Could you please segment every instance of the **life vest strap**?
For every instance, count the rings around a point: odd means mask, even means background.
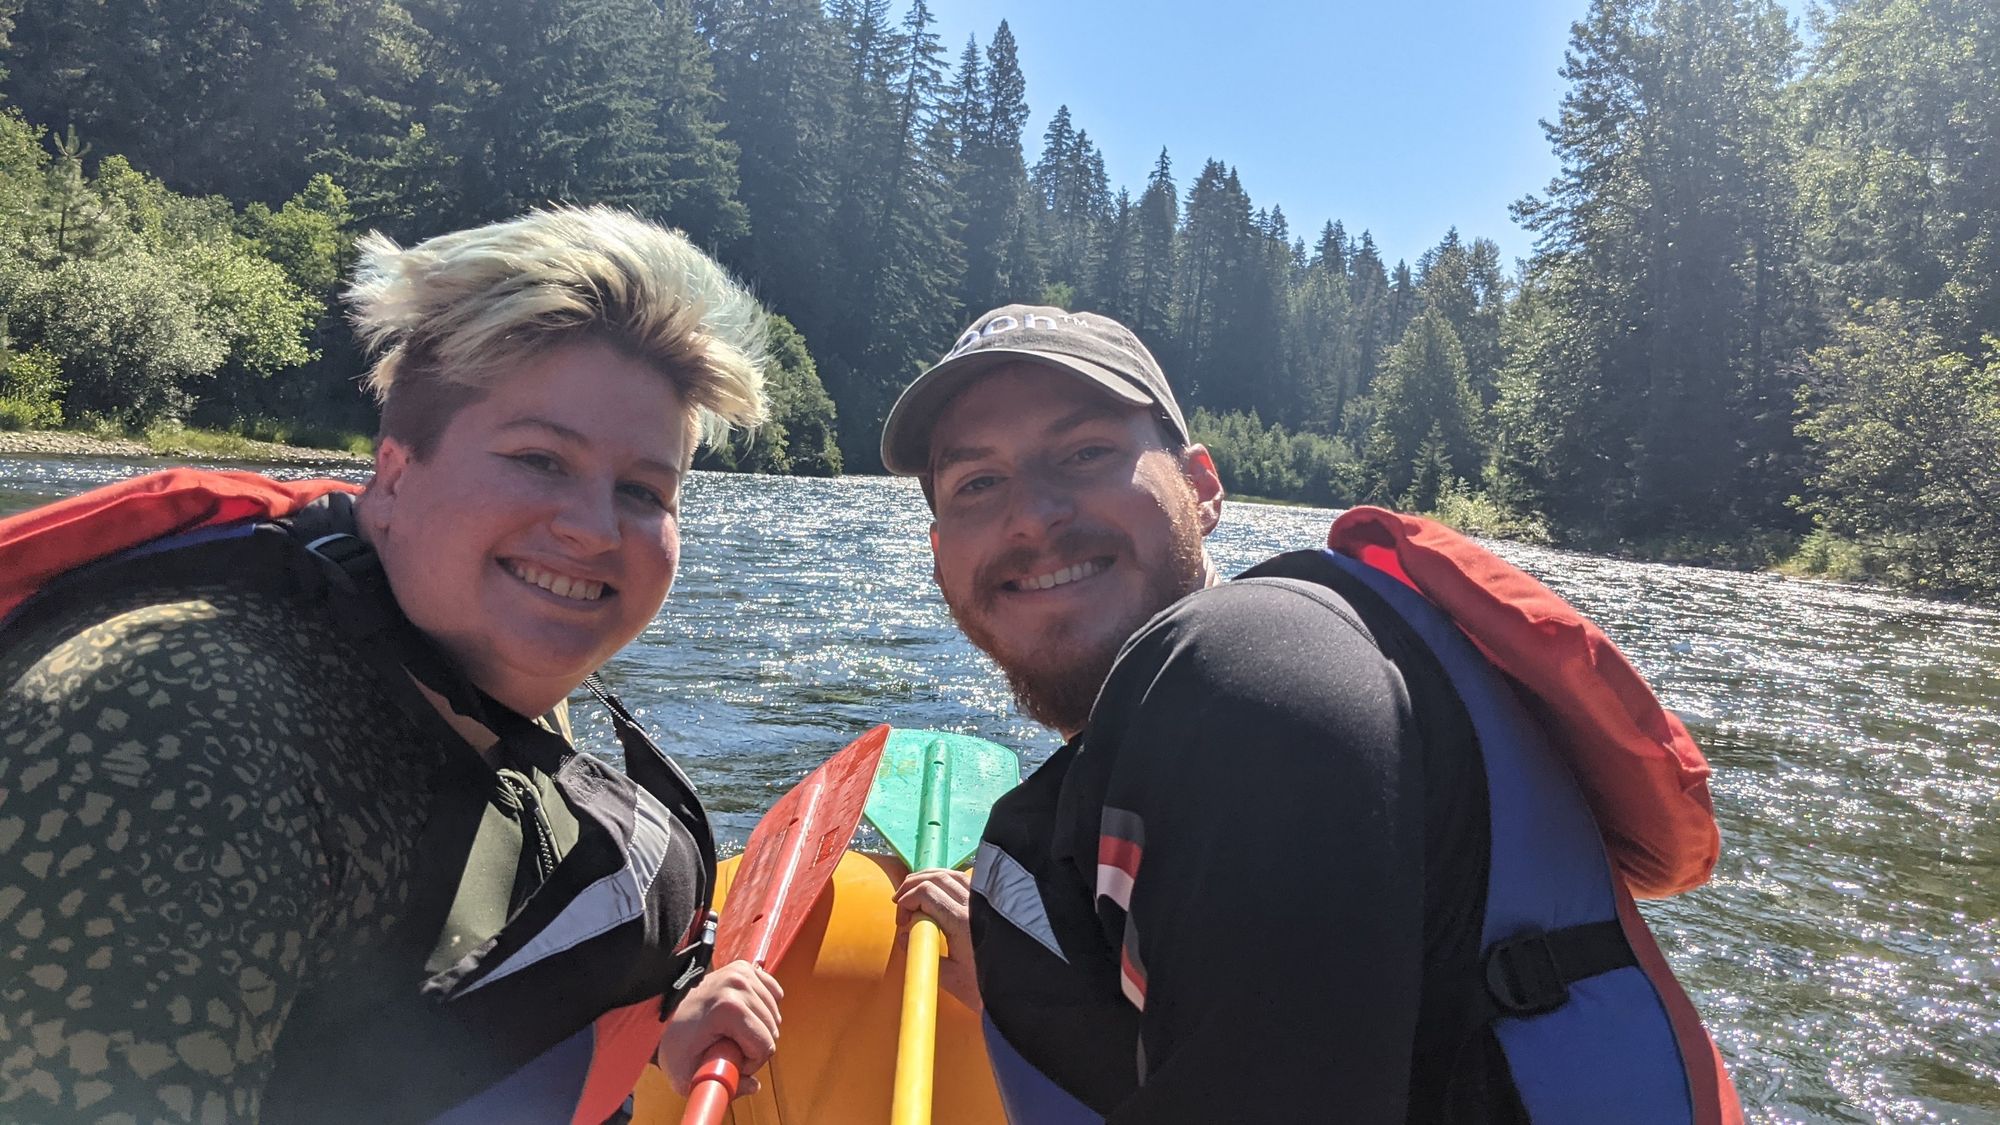
[[[1484,992],[1482,998],[1481,1022],[1546,1014],[1568,1003],[1571,985],[1621,968],[1636,966],[1638,961],[1618,920],[1607,920],[1582,924],[1547,932],[1532,929],[1496,943],[1483,957]]]
[[[612,717],[614,733],[624,752],[627,775],[663,802],[692,833],[701,859],[699,902],[712,903],[716,884],[717,851],[711,827],[699,802],[696,788],[681,768],[650,736],[619,698],[612,693],[595,672],[584,677],[583,686],[597,698]],[[686,959],[672,990],[665,998],[665,1014],[670,1014],[673,1003],[710,969],[717,916],[713,910],[704,909],[674,948],[674,953]]]

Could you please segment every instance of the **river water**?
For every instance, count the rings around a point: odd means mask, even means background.
[[[1756,1122],[2000,1122],[2000,613],[1848,586],[1628,562],[1501,544],[1495,547],[1597,619],[1695,732],[1711,758],[1725,850],[1713,882],[1692,894],[1644,907],[1671,960],[1713,1029]],[[696,474],[685,505],[683,573],[660,619],[607,669],[607,677],[697,780],[725,838],[740,841],[771,801],[826,754],[875,721],[970,732],[1016,747],[1034,764],[1058,741],[1015,714],[998,676],[956,632],[931,587],[923,499],[913,483],[875,478],[812,480]],[[1232,504],[1211,547],[1227,573],[1276,551],[1320,543],[1332,512]],[[0,514],[153,467],[145,461],[87,458],[0,458]],[[592,747],[615,755],[607,723],[593,706],[578,706],[580,736]]]

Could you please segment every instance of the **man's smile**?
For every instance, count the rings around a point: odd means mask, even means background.
[[[1011,592],[1041,591],[1075,583],[1098,575],[1112,565],[1113,559],[1110,555],[1089,559],[1048,572],[1009,581],[1002,584],[1002,588]]]

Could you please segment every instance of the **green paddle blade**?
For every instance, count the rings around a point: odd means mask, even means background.
[[[993,802],[1020,782],[1019,756],[1007,747],[968,735],[922,730],[893,729],[889,736],[863,814],[911,869],[960,867],[973,857]]]

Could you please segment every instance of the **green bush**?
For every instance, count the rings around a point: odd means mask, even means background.
[[[1256,412],[1216,414],[1198,408],[1189,420],[1191,439],[1207,447],[1227,490],[1242,495],[1298,501],[1334,508],[1353,504],[1361,486],[1361,468],[1348,445],[1341,440],[1307,432],[1289,432],[1279,425],[1265,427]]]
[[[1455,478],[1446,481],[1438,493],[1433,508],[1426,513],[1429,517],[1468,535],[1522,542],[1545,546],[1554,543],[1552,531],[1545,518],[1535,513],[1518,511],[1501,502],[1491,491],[1474,489],[1465,481]]]
[[[355,431],[259,416],[235,420],[227,429],[252,440],[308,448],[335,450],[363,456],[373,456],[375,443],[369,435]]]
[[[31,407],[8,398],[0,397],[0,431],[16,431],[40,428],[36,420],[40,414]]]
[[[63,422],[61,398],[65,386],[60,365],[51,353],[38,346],[20,354],[0,351],[0,429],[43,429],[60,427]]]
[[[1790,556],[1778,565],[1779,572],[1791,575],[1849,581],[1882,578],[1889,569],[1889,562],[1878,553],[1821,527],[1813,530]]]
[[[2000,597],[2000,403],[2000,339],[1988,336],[1978,356],[1952,350],[1916,309],[1883,301],[1838,330],[1835,343],[1811,354],[1798,427],[1813,463],[1809,495],[1796,502],[1828,533],[1891,559],[1891,578],[1913,587],[1941,594]]]
[[[14,330],[58,358],[69,379],[68,408],[135,423],[183,414],[192,402],[190,385],[214,372],[228,356],[228,341],[216,332],[178,272],[145,251],[133,250],[100,260],[69,260],[52,269],[20,271],[12,276],[12,293],[0,281],[0,295],[10,306]]]
[[[104,158],[94,178],[85,176],[82,157],[87,148],[71,131],[53,140],[54,156],[41,151],[41,134],[11,112],[0,112],[0,308],[8,311],[8,331],[54,361],[68,381],[60,402],[72,416],[101,415],[123,428],[183,418],[219,371],[258,380],[312,361],[311,334],[325,310],[320,297],[301,288],[288,271],[322,281],[342,250],[337,229],[345,211],[337,187],[319,180],[283,211],[251,216],[258,239],[237,231],[238,216],[226,199],[179,196],[117,155]],[[37,399],[10,392],[8,396],[33,407],[10,410],[10,421],[47,416],[56,396]]]

